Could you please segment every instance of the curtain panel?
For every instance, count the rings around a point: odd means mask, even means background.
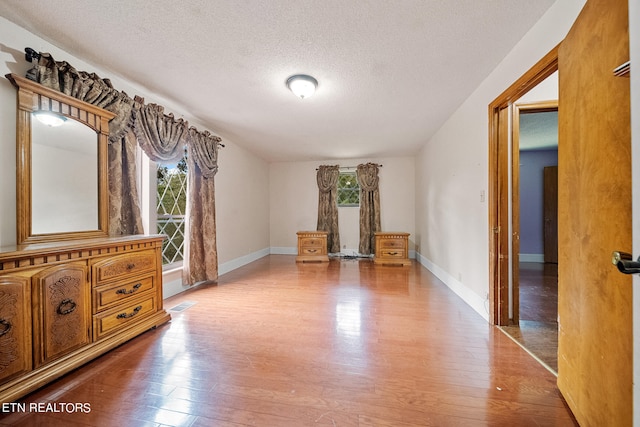
[[[338,220],[337,187],[339,176],[339,165],[332,166],[323,165],[318,167],[317,176],[317,182],[319,190],[318,208],[317,231],[327,231],[327,248],[329,253],[336,253],[340,252],[340,244]]]
[[[373,253],[375,248],[375,232],[381,231],[380,211],[379,180],[379,167],[376,163],[359,164],[356,171],[358,183],[360,187],[360,230],[359,253],[367,255]]]
[[[214,177],[218,169],[217,160],[219,147],[221,139],[206,132],[199,132],[192,127],[189,131],[189,138],[187,159],[188,163],[188,201],[186,226],[188,231],[189,241],[185,251],[185,265],[183,271],[183,283],[191,285],[204,281],[218,281],[218,260],[216,235],[215,192]]]
[[[123,235],[144,234],[140,212],[139,200],[136,179],[136,155],[135,150],[136,144],[135,135],[131,129],[120,140],[109,144],[108,148],[109,166],[109,230],[112,235]]]

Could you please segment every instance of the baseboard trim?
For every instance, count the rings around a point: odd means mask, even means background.
[[[178,268],[163,272],[163,300],[182,292],[189,288],[189,287],[182,285],[182,276],[183,268]]]
[[[286,255],[297,255],[297,247],[270,247],[269,250],[269,254]]]
[[[481,316],[489,323],[489,313],[488,300],[484,299],[448,273],[430,260],[416,252],[416,260],[423,266],[432,273]]]
[[[270,254],[270,248],[265,248],[260,250],[240,257],[219,265],[218,272],[219,275],[222,275],[257,260]]]

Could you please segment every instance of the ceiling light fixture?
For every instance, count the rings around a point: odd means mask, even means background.
[[[308,75],[298,74],[300,75],[294,75],[288,78],[286,83],[288,88],[297,96],[303,99],[307,98],[313,95],[317,87],[318,83],[316,79]]]
[[[62,125],[66,122],[66,117],[49,111],[39,111],[33,113],[37,120],[43,124],[52,127],[57,127]]]

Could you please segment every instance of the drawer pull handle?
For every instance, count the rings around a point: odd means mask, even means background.
[[[399,253],[397,252],[393,251],[395,252],[388,252],[389,255],[396,255]]]
[[[131,290],[122,289],[118,289],[116,292],[116,294],[121,294],[126,295],[131,294],[137,291],[143,285],[140,283],[136,283]]]
[[[71,313],[76,309],[77,305],[72,299],[66,299],[62,300],[57,308],[57,313],[61,315],[67,315]]]
[[[129,270],[133,270],[131,269],[135,268],[135,264],[133,263],[129,263],[131,264],[127,264],[127,269]]]
[[[317,249],[308,249],[308,252],[313,253],[317,252]]]
[[[140,304],[139,306],[135,307],[133,311],[129,314],[125,313],[121,313],[116,316],[117,319],[124,319],[133,317],[141,311],[142,307]]]
[[[0,330],[0,336],[2,336],[6,334],[11,330],[12,326],[10,322],[4,319],[0,319],[0,325],[2,326],[2,330]]]

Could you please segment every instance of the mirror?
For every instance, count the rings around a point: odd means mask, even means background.
[[[31,151],[32,179],[31,203],[32,207],[32,233],[37,235],[61,232],[74,232],[98,229],[98,165],[97,160],[98,136],[94,130],[72,119],[65,120],[59,127],[44,124],[32,113],[31,127],[32,141]]]
[[[108,236],[108,193],[107,156],[108,122],[115,114],[13,74],[6,76],[18,89],[17,136],[17,244],[23,244]],[[56,127],[41,123],[35,115],[48,112],[66,120],[63,125]]]

